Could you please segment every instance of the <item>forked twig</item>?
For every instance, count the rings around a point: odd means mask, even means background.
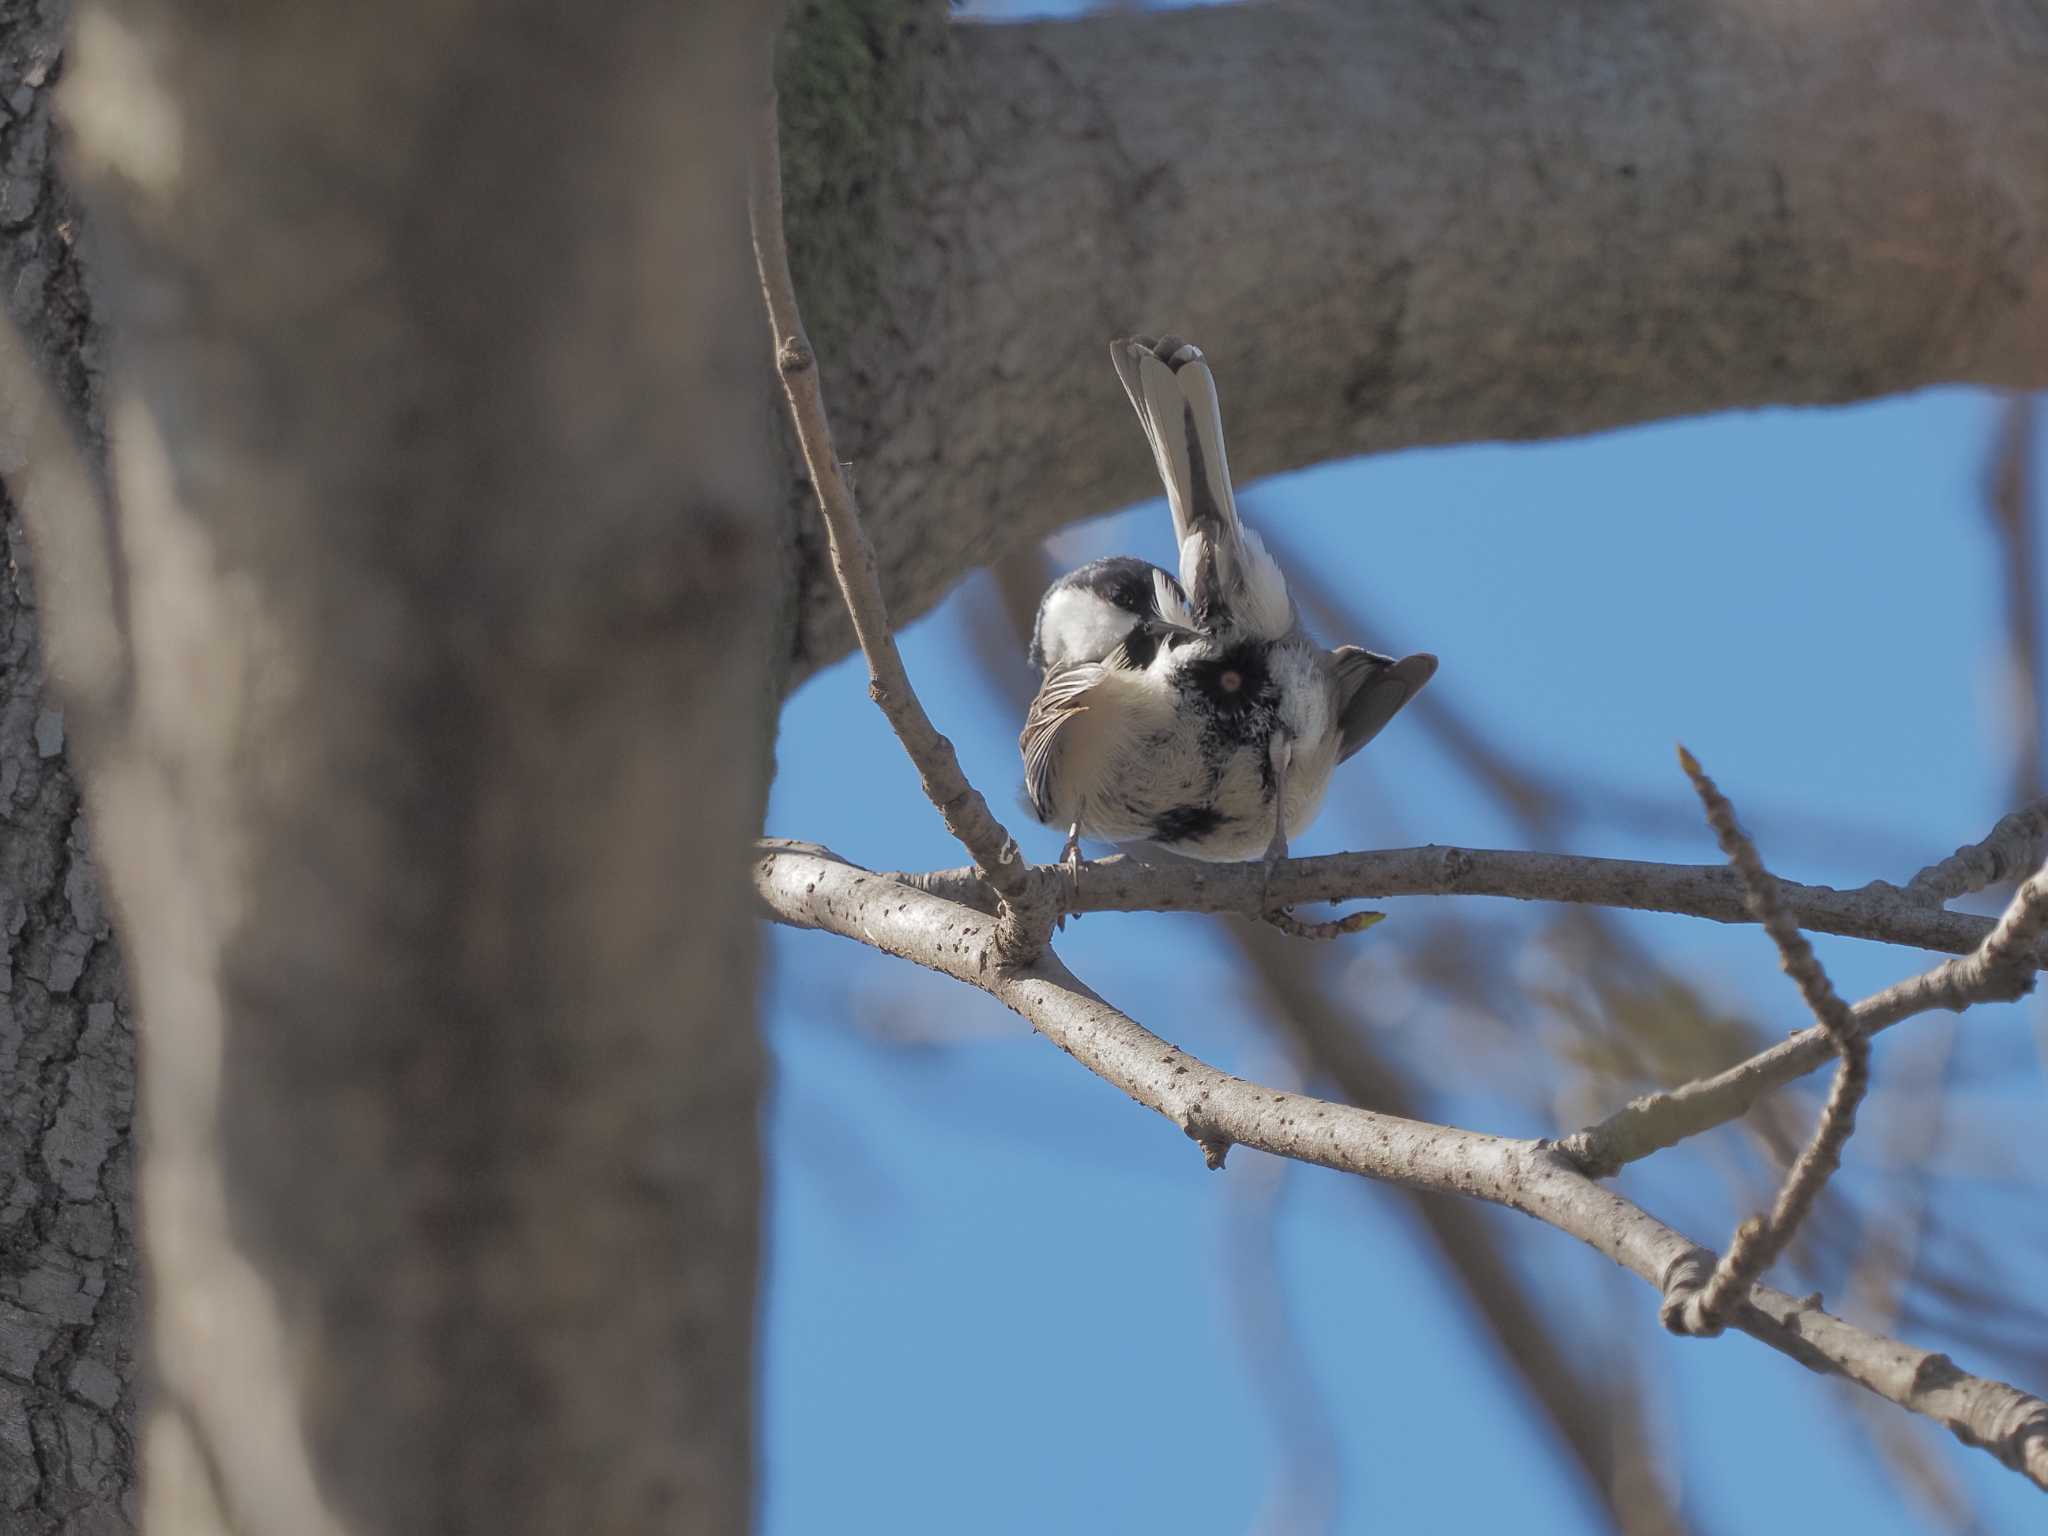
[[[1709,1276],[1698,1286],[1667,1287],[1662,1316],[1672,1330],[1701,1335],[1719,1334],[1733,1305],[1746,1298],[1752,1285],[1779,1256],[1836,1168],[1854,1128],[1857,1109],[1868,1087],[1870,1046],[1851,1009],[1840,998],[1799,927],[1778,899],[1775,884],[1747,834],[1738,826],[1732,806],[1688,750],[1679,748],[1680,761],[1702,803],[1727,858],[1740,875],[1750,909],[1777,946],[1783,964],[1842,1062],[1814,1133],[1789,1170],[1768,1215],[1745,1220]]]

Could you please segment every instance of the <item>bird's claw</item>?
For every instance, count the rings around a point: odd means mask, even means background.
[[[1275,833],[1266,850],[1262,860],[1257,915],[1263,916],[1278,909],[1271,896],[1271,884],[1278,865],[1288,857],[1288,843],[1284,826],[1276,826]]]
[[[1075,900],[1078,901],[1080,870],[1087,861],[1081,850],[1078,823],[1071,827],[1058,862],[1066,873]],[[1068,913],[1062,912],[1056,920],[1056,929],[1063,931]]]

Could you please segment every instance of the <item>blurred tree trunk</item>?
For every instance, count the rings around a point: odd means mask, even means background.
[[[232,13],[160,0],[86,30],[79,117],[120,334],[119,678],[66,715],[43,687],[31,567],[11,501],[0,657],[0,1524],[31,1533],[133,1522],[132,1021],[65,754],[82,733],[105,768],[94,803],[150,1014],[150,1180],[166,1392],[151,1439],[157,1507],[226,1497],[251,1530],[304,1507],[375,1530],[464,1521],[507,1530],[629,1522],[680,1498],[711,1528],[745,1522],[756,1192],[750,921],[725,884],[761,804],[774,696],[848,643],[814,543],[776,560],[801,490],[769,467],[770,383],[739,237],[739,0],[672,8],[641,0],[570,22],[539,6],[380,3]],[[1185,328],[1217,356],[1246,475],[1404,443],[1574,432],[1694,410],[1856,397],[1946,380],[2048,383],[2048,30],[2029,1],[1797,14],[1665,6],[1223,8],[992,28],[950,26],[944,0],[799,0],[783,71],[791,233],[812,332],[899,618],[915,616],[977,562],[1155,490],[1100,353],[1118,330]],[[0,0],[0,279],[86,443],[102,442],[98,343],[49,149],[64,0]],[[308,1446],[275,1445],[300,1414],[272,1397],[212,1394],[241,1367],[297,1399]],[[222,1325],[179,1300],[230,1297]]]
[[[64,105],[118,352],[108,399],[117,512],[105,543],[104,612],[85,616],[79,535],[26,503],[44,579],[76,605],[48,630],[144,1010],[142,1204],[152,1303],[144,1494],[152,1531],[737,1530],[751,1510],[752,1343],[759,1195],[753,915],[734,895],[762,805],[788,583],[763,331],[744,233],[745,132],[768,32],[752,3],[628,3],[587,11],[398,0],[238,13],[169,1],[80,12]],[[46,1152],[57,1197],[99,1193],[75,1132]],[[34,989],[75,993],[60,947]],[[73,1055],[119,1028],[89,1007]],[[74,1394],[121,1390],[70,1365]]]

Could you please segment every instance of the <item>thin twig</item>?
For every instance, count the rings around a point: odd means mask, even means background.
[[[869,691],[917,769],[925,793],[974,862],[977,875],[995,894],[1001,906],[1000,956],[1006,964],[1025,961],[1045,947],[1055,917],[1045,881],[1036,881],[1014,840],[966,778],[951,742],[933,726],[912,686],[893,635],[871,548],[862,527],[856,497],[835,451],[813,350],[804,330],[788,262],[783,217],[777,100],[771,85],[758,115],[749,197],[753,244],[774,342],[776,367],[828,535],[831,562],[869,670]]]
[[[1381,922],[1387,914],[1374,910],[1360,910],[1327,921],[1307,921],[1282,907],[1261,913],[1261,920],[1289,937],[1309,941],[1327,941],[1356,934]]]
[[[1627,1164],[1743,1115],[1765,1094],[1817,1069],[1835,1054],[1825,1032],[1815,1026],[1716,1075],[1638,1099],[1604,1121],[1561,1139],[1558,1149],[1592,1177],[1607,1177]],[[1958,1012],[1979,1003],[2014,1001],[2033,990],[2042,935],[2048,931],[2048,870],[2025,881],[1976,949],[1888,987],[1860,1001],[1850,1010],[1859,1031],[1867,1038],[1897,1022],[1938,1008]]]
[[[1733,1306],[1782,1253],[1839,1163],[1869,1081],[1869,1041],[1827,976],[1811,946],[1779,900],[1775,880],[1764,867],[1752,841],[1738,825],[1733,808],[1688,750],[1679,748],[1680,762],[1700,799],[1725,854],[1742,879],[1748,904],[1779,950],[1784,971],[1791,976],[1842,1063],[1813,1134],[1787,1173],[1769,1214],[1744,1221],[1706,1282],[1666,1316],[1696,1335],[1720,1333]]]
[[[1049,950],[1028,966],[1005,966],[996,958],[993,926],[984,914],[842,862],[828,853],[785,846],[763,849],[755,864],[755,888],[769,916],[793,926],[833,932],[975,986],[1003,1002],[1090,1071],[1177,1125],[1219,1166],[1221,1151],[1233,1143],[1408,1187],[1481,1199],[1527,1213],[1589,1245],[1667,1296],[1696,1285],[1713,1256],[1610,1189],[1589,1179],[1548,1145],[1422,1123],[1267,1088],[1227,1074],[1167,1043],[1109,1005],[1077,980]],[[1808,1301],[1757,1284],[1727,1321],[1815,1370],[1844,1376],[1898,1405],[1928,1416],[2048,1490],[2048,1402],[2001,1382],[1964,1373],[1945,1357],[1858,1329]]]
[[[1738,875],[1724,866],[1668,864],[1577,855],[1429,845],[1423,847],[1342,853],[1281,861],[1271,874],[1270,895],[1280,905],[1421,896],[1487,896],[1669,913],[1734,924],[1752,923]],[[1258,864],[1163,865],[1113,855],[1062,873],[1056,895],[1061,912],[1072,915],[1109,911],[1244,912],[1258,897],[1263,872]],[[1929,906],[1880,881],[1852,891],[1778,881],[1781,900],[1803,929],[1963,956],[1974,950],[1990,931],[1991,919]],[[973,869],[896,874],[903,882],[947,899],[975,906],[982,881]]]

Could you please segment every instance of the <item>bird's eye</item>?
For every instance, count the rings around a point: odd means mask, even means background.
[[[1227,693],[1234,693],[1240,690],[1243,684],[1242,674],[1236,670],[1232,669],[1223,671],[1218,678],[1218,685],[1221,690]]]

